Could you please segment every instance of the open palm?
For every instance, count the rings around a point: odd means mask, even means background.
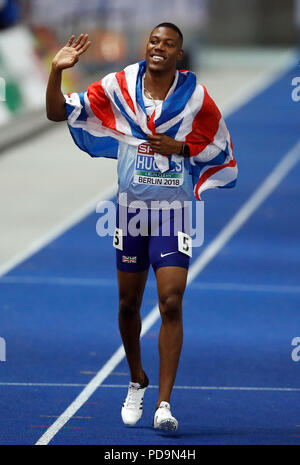
[[[76,36],[72,35],[69,40],[66,44],[56,55],[53,60],[53,64],[56,68],[61,70],[73,67],[79,60],[79,56],[83,54],[87,50],[91,43],[88,39],[88,34],[82,34],[74,41],[75,37]]]

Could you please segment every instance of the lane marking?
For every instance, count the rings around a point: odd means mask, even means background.
[[[274,190],[279,185],[282,180],[300,160],[300,139],[291,150],[289,150],[279,163],[275,167],[272,171],[245,203],[212,242],[206,248],[194,265],[189,275],[188,282],[192,281],[194,278],[215,256],[231,238],[243,225],[255,211]]]
[[[45,445],[49,443],[57,433],[68,421],[82,406],[92,395],[95,391],[110,374],[113,370],[120,362],[126,354],[122,345],[112,356],[105,364],[100,370],[96,376],[90,381],[82,391],[76,398],[69,406],[57,419],[47,430],[40,438],[36,443],[36,445]]]
[[[114,376],[129,376],[129,373],[127,372],[113,372],[109,375]]]
[[[43,383],[17,382],[0,382],[0,386],[11,386],[32,387],[84,387],[88,384],[84,383]]]
[[[237,386],[195,386],[175,385],[173,389],[182,390],[207,390],[230,391],[255,391],[278,392],[300,392],[300,387],[259,387]],[[60,383],[19,383],[1,382],[0,386],[14,386],[37,387],[86,387],[88,384]],[[101,384],[98,388],[119,389],[127,389],[129,384]],[[149,385],[147,389],[157,389],[160,387],[157,385]],[[60,416],[40,415],[42,417],[54,418],[58,418]],[[103,402],[87,402],[87,404],[103,404]],[[74,416],[71,418],[84,418],[89,419],[93,417],[84,417]]]
[[[192,265],[189,272],[187,283],[188,286],[193,280],[216,255],[272,192],[300,159],[300,139],[295,146],[288,152],[246,202],[238,211],[211,243],[207,246],[199,257]],[[59,431],[68,421],[84,404],[123,359],[126,355],[123,346],[121,346],[104,365],[95,376],[69,406],[45,432],[36,443],[36,445],[47,445]],[[159,318],[159,310],[157,304],[153,309],[142,321],[142,325],[141,338]]]
[[[94,417],[88,416],[73,416],[72,419],[91,419]],[[41,418],[58,418],[59,415],[40,415]]]
[[[127,376],[130,374],[127,372],[113,372],[109,375],[114,376]],[[93,375],[97,374],[97,371],[80,371],[80,374],[89,375]]]
[[[97,374],[97,371],[80,371],[80,374],[89,375],[93,375]]]
[[[81,221],[87,216],[96,210],[96,206],[107,201],[107,199],[113,198],[116,194],[116,186],[107,189],[100,193],[94,198],[88,201],[87,203],[77,210],[64,221],[52,229],[45,235],[34,241],[27,247],[0,266],[0,277],[36,253],[48,244],[57,238],[69,229]]]
[[[46,425],[29,425],[30,428],[48,428],[48,426]],[[83,429],[83,427],[69,426],[65,426],[61,429]]]
[[[103,405],[104,403],[103,401],[99,402],[100,401],[88,401],[87,400],[86,405]]]
[[[274,285],[262,284],[251,284],[229,283],[194,283],[190,288],[196,288],[205,290],[224,291],[230,291],[253,292],[290,293],[300,293],[300,286],[292,285],[278,285],[272,284]]]
[[[228,391],[226,390],[243,391],[262,391],[283,392],[299,392],[300,388],[291,388],[269,387],[242,387],[220,386],[178,386],[175,388],[180,389],[202,390],[221,390]]]
[[[258,75],[251,83],[245,83],[245,85],[240,88],[231,96],[229,101],[223,103],[221,112],[227,117],[227,115],[237,111],[241,106],[245,104],[257,95],[265,90],[275,82],[282,78],[288,69],[297,66],[298,57],[297,53],[292,49],[283,52],[281,56],[275,58],[276,62],[273,62],[274,66],[273,68],[262,75]]]
[[[26,276],[5,276],[0,278],[0,284],[22,284],[39,285],[43,284],[48,285],[76,286],[107,287],[117,287],[116,279],[104,279],[82,278],[42,277]],[[296,285],[288,285],[274,284],[270,285],[266,284],[245,284],[230,282],[197,282],[190,285],[190,289],[210,290],[219,291],[231,291],[233,290],[245,292],[257,292],[300,293],[300,286]],[[156,282],[148,280],[147,287],[156,288]]]

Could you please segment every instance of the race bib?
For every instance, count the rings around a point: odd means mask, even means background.
[[[192,239],[188,234],[178,231],[178,250],[184,254],[190,256],[188,257],[192,257]]]
[[[122,251],[123,249],[123,233],[122,229],[118,228],[115,228],[115,231],[113,239],[113,244],[114,248],[118,249]]]
[[[174,162],[174,166],[166,172],[162,173],[157,166],[154,157],[154,153],[148,143],[144,143],[137,147],[134,175],[134,182],[138,184],[143,184],[168,187],[177,187],[182,185],[184,180],[184,169],[183,160]]]

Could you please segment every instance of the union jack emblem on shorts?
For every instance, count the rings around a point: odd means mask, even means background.
[[[137,257],[136,256],[132,257],[128,256],[122,256],[122,262],[127,263],[136,263],[137,259]]]

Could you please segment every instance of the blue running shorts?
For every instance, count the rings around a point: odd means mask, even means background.
[[[131,272],[137,272],[147,270],[151,265],[155,272],[159,267],[173,266],[182,267],[188,270],[190,258],[185,252],[179,250],[179,239],[180,233],[188,234],[189,230],[189,212],[188,208],[165,210],[159,210],[141,209],[133,210],[124,206],[118,205],[116,223],[116,230],[114,238],[114,245],[116,249],[116,259],[117,267],[120,271]],[[189,252],[191,253],[191,242],[188,242],[190,248]]]

